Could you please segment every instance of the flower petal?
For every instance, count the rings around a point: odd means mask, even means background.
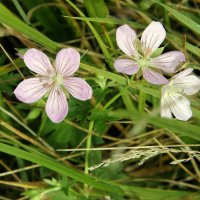
[[[117,28],[116,35],[116,39],[118,47],[127,55],[129,56],[133,56],[138,57],[138,54],[134,46],[134,43],[137,37],[135,31],[129,26],[125,24]]]
[[[144,31],[141,38],[141,42],[143,50],[145,55],[149,55],[153,53],[161,44],[165,38],[166,36],[166,32],[161,23],[153,21],[149,25]]]
[[[88,83],[84,80],[80,78],[74,77],[68,77],[64,79],[64,85],[65,87],[72,96],[80,100],[87,100],[91,98],[92,96],[92,89]]]
[[[180,72],[174,76],[173,75],[173,79],[177,79],[175,78],[180,79],[181,79],[188,75],[192,73],[193,69],[191,68],[187,68],[189,69],[185,69],[185,70]]]
[[[196,93],[200,90],[200,79],[197,77],[193,75],[190,75],[186,76],[180,79],[181,78],[177,78],[173,80],[172,79],[172,84],[185,94],[190,95],[192,95]]]
[[[138,72],[139,68],[138,64],[132,60],[128,59],[117,59],[114,64],[114,68],[115,68],[117,72],[123,73],[129,75],[130,75],[134,74]]]
[[[55,71],[50,62],[49,58],[42,52],[36,49],[32,48],[31,48],[24,54],[23,58],[26,65],[30,70],[40,75],[45,76],[49,76],[49,74],[51,74],[55,73]]]
[[[184,93],[188,95],[192,95],[196,93],[200,90],[200,79],[197,77],[193,75],[189,75],[191,74],[193,70],[192,68],[189,68],[179,73],[173,77],[172,76],[171,84],[173,84],[179,92],[180,92]]]
[[[70,48],[66,48],[68,49],[63,49],[60,51],[58,53],[56,57],[56,70],[61,74],[66,77],[69,76],[73,75],[78,69],[80,64],[80,56],[79,52],[74,49]]]
[[[151,62],[151,66],[155,67],[156,68],[160,69],[165,72],[168,73],[174,73],[176,69],[177,66],[181,63],[185,61],[185,57],[183,53],[179,51],[172,51],[163,54],[157,57],[152,59]]]
[[[149,82],[153,84],[161,85],[162,84],[167,84],[169,81],[161,74],[155,71],[148,68],[146,68],[142,70],[144,79]]]
[[[25,80],[21,82],[20,82],[16,89],[15,88],[14,93],[17,99],[23,102],[28,103],[32,103],[37,101],[44,96],[47,91],[49,90],[49,86],[50,84],[47,79],[43,78],[30,78]]]
[[[174,95],[170,95],[165,99],[168,105],[168,106],[173,114],[176,118],[183,121],[187,121],[192,116],[192,112],[190,108],[190,103],[188,99],[181,95],[177,93],[174,93]]]
[[[161,105],[160,109],[161,113],[161,117],[168,118],[172,118],[172,114],[170,109],[167,103],[166,98],[165,100],[168,90],[168,84],[166,85],[164,85],[161,90]]]
[[[68,112],[68,105],[66,97],[62,89],[58,87],[53,87],[51,91],[50,92],[46,105],[46,112],[49,118],[55,123],[59,123],[64,119]]]

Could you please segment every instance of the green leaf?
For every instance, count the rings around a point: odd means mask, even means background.
[[[90,21],[86,19],[85,21],[88,26],[94,35],[104,55],[106,60],[112,69],[113,65],[112,64],[112,59],[111,55],[103,41],[101,37],[97,31],[94,27],[90,22]],[[64,0],[68,3],[78,12],[81,17],[85,17],[84,13],[75,5],[77,4],[75,4],[69,0]]]
[[[7,73],[1,76],[0,77],[0,92],[4,92],[8,95],[11,96],[13,93],[13,86],[16,86],[18,81],[19,79],[20,81],[20,77],[19,74],[9,73]]]
[[[121,19],[117,19],[113,17],[102,18],[98,17],[78,17],[64,16],[67,17],[74,19],[83,20],[83,21],[87,20],[93,22],[103,23],[108,24],[115,24],[120,25],[127,24],[133,27],[134,28],[144,28],[145,26],[141,24],[134,22]]]
[[[105,0],[95,0],[95,2],[92,0],[84,0],[84,4],[88,14],[91,17],[100,17],[100,18],[102,17],[107,18],[109,13],[108,9],[104,1]],[[98,23],[94,23],[93,22],[94,26],[98,32],[98,33],[102,33],[103,31],[103,30],[100,24]],[[105,43],[106,45],[106,41],[102,38]]]
[[[164,128],[167,130],[168,130],[172,131],[176,133],[180,136],[186,136],[190,138],[192,138],[198,141],[200,141],[200,127],[195,125],[191,124],[181,121],[174,119],[161,118],[156,116],[153,116],[147,113],[143,114],[140,113],[135,111],[134,113],[130,112],[126,110],[120,110],[116,111],[110,112],[110,114],[116,116],[116,117],[120,115],[121,119],[126,118],[132,120],[136,122],[142,121],[156,126],[160,128]]]
[[[6,144],[0,143],[0,151],[21,158],[38,164],[48,168],[62,175],[69,177],[73,179],[84,183],[104,191],[111,191],[120,195],[124,195],[123,194],[122,190],[118,187],[117,186],[113,186],[107,183],[92,177],[79,172],[74,169],[67,166],[43,154],[34,152],[29,152]]]
[[[105,0],[95,0],[95,2],[92,0],[84,0],[84,4],[86,8],[89,15],[89,16],[94,17],[107,17],[109,13],[108,9],[104,1]]]
[[[182,198],[183,197],[192,196],[194,200],[198,200],[199,198],[199,194],[197,193],[192,194],[192,192],[177,191],[169,190],[154,189],[138,187],[122,185],[113,183],[111,184],[101,180],[95,177],[92,177],[81,173],[63,164],[62,164],[55,160],[43,154],[39,153],[28,152],[26,151],[6,144],[0,143],[0,151],[21,158],[38,164],[48,168],[62,175],[69,177],[73,179],[84,183],[104,191],[106,191],[110,193],[114,193],[122,196],[124,195],[124,191],[128,196],[130,194],[132,197],[136,192],[141,199],[146,200],[150,200],[154,199],[158,200],[162,200],[167,197],[171,200],[177,200]]]
[[[30,39],[45,47],[51,51],[52,51],[56,52],[60,46],[56,43],[51,40],[38,31],[29,26],[20,20],[12,13],[1,3],[0,4],[0,23],[2,23],[12,28],[20,33],[25,35],[26,36]]]
[[[73,195],[66,196],[66,194],[62,191],[54,191],[56,192],[51,192],[46,195],[46,199],[59,200],[70,200],[68,199],[73,200],[77,200],[77,198]]]
[[[192,53],[198,56],[200,55],[200,48],[199,48],[196,46],[195,46],[188,42],[186,42],[185,45],[186,49]],[[168,32],[167,37],[169,40],[172,40],[172,42],[176,42],[177,45],[182,46],[183,46],[183,40],[175,35],[173,34],[169,34]]]
[[[16,67],[11,63],[8,64],[0,67],[0,76],[16,70]],[[25,66],[25,65],[21,58],[18,58],[14,60],[15,65],[19,66],[17,67],[20,68],[21,68]]]
[[[81,68],[86,70],[90,72],[91,73],[103,76],[108,79],[111,80],[115,81],[123,85],[127,85],[128,79],[127,79],[123,76],[101,69],[96,68],[98,67],[94,67],[84,63],[81,63],[80,66]],[[159,91],[155,89],[137,82],[133,82],[130,86],[131,87],[138,90],[141,90],[151,95],[156,97],[160,97],[160,91]]]
[[[151,56],[152,57],[156,57],[162,54],[164,50],[165,47],[159,47],[161,48],[157,48],[153,53]]]
[[[108,115],[109,111],[109,109],[103,110],[99,108],[95,108],[97,109],[93,109],[91,114],[89,118],[90,120],[95,121],[95,129],[96,129],[98,133],[103,133],[106,128],[106,122],[109,121],[115,120],[118,118],[113,117]]]
[[[3,65],[5,62],[7,58],[6,55],[2,54],[1,56],[0,54],[0,65]],[[0,31],[1,33],[1,29]]]
[[[152,0],[155,2],[159,4],[165,9],[168,11],[178,20],[191,30],[200,35],[200,25],[191,19],[184,15],[180,12],[175,9],[170,7],[155,0]]]
[[[83,138],[84,138],[85,134],[81,132],[81,131],[70,125],[66,123],[62,123],[56,126],[57,125],[52,126],[55,127],[54,128],[53,132],[48,129],[48,125],[49,126],[53,127],[49,124],[54,124],[48,120],[44,127],[45,133],[46,134],[48,134],[47,141],[49,144],[55,148],[60,148],[75,147],[80,143]],[[47,122],[49,121],[50,123]],[[78,134],[78,138],[77,136]]]
[[[33,108],[29,113],[26,118],[26,120],[33,120],[37,118],[41,113],[41,110],[36,108],[36,109]]]
[[[88,117],[91,107],[91,105],[89,101],[81,101],[76,99],[72,97],[69,100],[69,105],[70,109],[69,111],[68,118],[77,120],[82,122],[83,124],[87,119],[87,115]]]
[[[109,180],[113,180],[113,179],[115,180],[122,179],[127,177],[123,171],[124,168],[122,164],[120,163],[113,163],[115,164],[111,164],[105,168],[97,168],[94,172],[94,174],[98,177],[102,179]],[[117,156],[116,154],[115,156]]]
[[[41,193],[45,191],[45,189],[31,189],[33,190],[28,190],[22,193],[23,196],[24,194],[24,196],[29,198],[31,200],[36,200],[40,199],[40,197]]]
[[[182,200],[186,199],[190,200],[199,200],[200,196],[199,193],[195,192],[189,192],[178,190],[171,190],[153,189],[149,188],[135,187],[124,185],[122,187],[124,190],[125,191],[131,195],[133,195],[133,191],[139,196],[138,200]],[[133,198],[135,199],[137,200],[137,198]],[[132,187],[132,191],[131,189]]]

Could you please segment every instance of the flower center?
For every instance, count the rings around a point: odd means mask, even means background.
[[[143,68],[148,67],[150,63],[148,59],[139,59],[137,62],[140,67]]]
[[[165,96],[166,94],[167,98],[171,96],[175,96],[173,95],[179,92],[179,89],[175,86],[174,85],[173,81],[172,80],[166,85],[162,87],[165,87],[166,93],[165,91]]]
[[[56,75],[52,77],[52,81],[57,85],[63,85],[64,81],[63,80],[63,76],[59,74],[56,74]]]

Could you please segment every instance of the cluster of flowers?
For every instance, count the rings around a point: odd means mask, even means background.
[[[127,25],[120,26],[117,30],[116,37],[117,42],[118,46],[125,54],[125,58],[120,58],[115,61],[114,66],[117,71],[128,75],[132,75],[137,73],[139,76],[143,75],[144,79],[152,84],[163,85],[161,91],[161,117],[172,118],[172,114],[179,120],[187,121],[192,115],[189,100],[183,95],[192,95],[196,93],[200,90],[200,79],[193,75],[191,75],[192,69],[190,68],[187,69],[174,76],[169,80],[165,78],[162,74],[162,72],[168,74],[173,74],[176,72],[176,68],[183,62],[185,61],[185,57],[183,53],[179,51],[174,51],[168,52],[155,57],[156,51],[163,41],[165,39],[166,33],[161,23],[152,21],[149,25],[144,31],[141,37],[141,41],[138,40],[135,31]]]
[[[178,66],[185,61],[185,57],[183,53],[178,51],[172,51],[158,56],[154,56],[160,45],[163,41],[166,35],[166,33],[161,23],[157,22],[152,22],[144,31],[141,38],[141,43],[137,38],[135,31],[127,25],[120,26],[117,30],[116,34],[117,46],[126,54],[121,58],[117,59],[114,64],[116,71],[129,75],[137,74],[139,78],[142,74],[145,80],[153,84],[163,85],[161,95],[161,116],[163,117],[172,118],[172,114],[178,119],[185,121],[189,119],[192,115],[189,100],[183,95],[192,95],[200,90],[200,79],[193,75],[191,75],[192,69],[187,69],[181,72],[170,79],[170,81],[163,76],[162,72],[169,74],[175,73]],[[72,76],[78,70],[80,63],[80,54],[75,50],[71,48],[63,49],[57,53],[55,61],[52,65],[48,57],[40,51],[32,48],[27,51],[23,57],[26,66],[38,75],[36,77],[23,80],[17,87],[14,92],[15,96],[21,101],[27,103],[32,103],[37,101],[42,98],[45,94],[49,94],[45,108],[48,116],[53,122],[58,123],[64,119],[68,112],[68,107],[67,98],[70,94],[74,97],[80,100],[89,100],[92,96],[92,89],[88,83],[85,80]]]

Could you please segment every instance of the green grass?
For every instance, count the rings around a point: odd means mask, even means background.
[[[161,46],[165,46],[164,52],[175,50],[181,50],[186,56],[186,67],[192,67],[198,77],[200,66],[200,43],[199,4],[194,1],[181,1],[177,4],[172,1],[155,1],[141,0],[137,2],[126,0],[95,0],[72,1],[68,0],[46,0],[26,1],[18,0],[8,1],[2,0],[0,4],[0,42],[1,46],[0,61],[0,152],[0,199],[24,199],[41,200],[46,198],[54,200],[66,199],[75,200],[94,200],[101,199],[124,200],[128,199],[149,200],[161,200],[200,199],[200,181],[199,156],[188,152],[199,152],[200,130],[200,123],[199,94],[190,97],[193,116],[189,121],[185,122],[174,119],[160,118],[160,88],[136,77],[127,76],[116,72],[112,63],[123,53],[117,47],[115,36],[117,27],[126,23],[134,29],[139,36],[145,28],[152,20],[161,22],[167,31],[167,37]],[[60,49],[70,47],[77,49],[81,55],[81,61],[80,68],[76,75],[84,78],[93,88],[93,96],[91,100],[82,102],[72,97],[69,98],[69,112],[65,120],[59,124],[54,124],[47,118],[44,107],[45,98],[33,104],[25,104],[17,100],[13,93],[23,74],[26,78],[33,76],[17,53],[23,54],[28,48],[36,48],[44,52],[53,60]],[[120,163],[121,155],[130,155],[128,149],[133,147],[141,151],[146,146],[152,150],[158,147],[168,147],[170,152],[153,157],[149,157],[143,165],[138,165],[141,159],[128,159],[124,162]],[[119,159],[115,164],[105,163],[109,159]],[[95,166],[101,163],[105,164],[90,172],[90,167]],[[183,149],[183,153],[173,153],[170,149]],[[173,160],[179,164],[174,165],[170,164]],[[69,151],[56,151],[59,149],[66,149]]]

